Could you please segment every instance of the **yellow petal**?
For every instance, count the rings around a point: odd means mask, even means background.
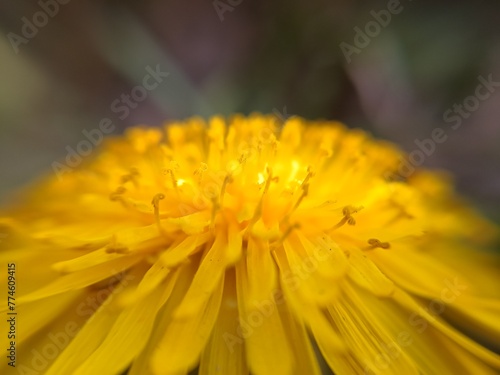
[[[469,374],[494,375],[498,375],[498,371],[488,366],[484,363],[480,361],[474,356],[470,354],[470,353],[454,343],[449,341],[446,337],[442,336],[438,338],[444,347],[446,347],[456,361],[461,370],[462,373]]]
[[[52,265],[52,268],[57,271],[63,273],[68,273],[80,271],[100,264],[105,263],[124,256],[123,254],[113,253],[106,252],[106,248],[102,248],[76,258],[71,259],[66,261],[58,262]]]
[[[112,308],[110,304],[103,304],[94,312],[91,306],[87,306],[83,303],[76,309],[79,314],[85,316],[88,310],[92,315],[81,328],[76,336],[62,352],[48,370],[47,375],[71,374],[77,367],[87,359],[106,337],[119,313],[119,311]]]
[[[131,256],[127,257],[122,257],[108,263],[100,264],[89,269],[86,269],[66,275],[60,277],[50,284],[44,287],[18,299],[16,303],[20,304],[41,299],[72,290],[80,289],[105,279],[113,275],[110,271],[116,274],[127,269],[139,261],[142,258],[138,256]]]
[[[370,293],[358,288],[357,290],[363,302],[364,307],[371,312],[380,325],[384,327],[399,346],[412,360],[421,373],[426,374],[453,374],[462,373],[461,367],[446,348],[436,339],[440,334],[436,328],[412,311],[401,307],[392,300],[377,298]],[[392,362],[391,356],[395,355],[392,347],[390,345],[382,352],[387,354],[389,358],[382,356],[378,357],[369,364],[368,370],[372,370],[385,371]]]
[[[339,292],[337,280],[345,273],[345,265],[339,264],[340,271],[332,271],[332,268],[337,267],[329,256],[330,252],[324,257],[317,254],[313,254],[309,256],[298,239],[291,236],[283,242],[283,252],[281,248],[276,252],[285,253],[287,259],[286,264],[289,264],[283,269],[280,268],[282,280],[288,284],[306,303],[314,303],[323,306],[335,299]],[[325,265],[327,263],[331,264]]]
[[[385,251],[379,250],[371,251],[368,255],[386,275],[398,285],[406,290],[424,297],[432,298],[440,296],[443,289],[446,286],[445,281],[454,279],[458,276],[456,270],[452,270],[444,264],[438,262],[428,254],[391,246],[391,248]],[[461,282],[466,284],[467,289],[470,284],[468,281],[461,278]],[[425,270],[425,277],[422,277],[422,270]]]
[[[174,314],[179,317],[190,317],[194,315],[199,315],[207,301],[211,296],[216,287],[218,287],[225,271],[227,258],[225,253],[227,244],[227,239],[222,235],[218,235],[212,245],[205,254],[198,269],[191,285],[183,301]]]
[[[273,253],[276,262],[280,271],[280,280],[281,290],[288,306],[299,322],[305,324],[312,332],[318,344],[322,346],[326,352],[330,353],[335,356],[345,352],[346,348],[338,333],[334,330],[332,325],[327,319],[321,307],[307,300],[305,302],[301,294],[296,293],[300,288],[301,280],[288,278],[291,273],[288,261],[284,251],[277,251]]]
[[[207,342],[218,315],[223,291],[224,276],[218,278],[218,280],[209,298],[204,300],[196,313],[188,316],[176,316],[172,318],[164,334],[152,356],[151,363],[153,372],[158,375],[168,375],[181,373],[190,369],[195,366],[201,354],[203,348]]]
[[[158,311],[168,298],[175,284],[177,278],[174,274],[166,285],[160,286],[154,291],[142,300],[137,301],[134,305],[129,306],[118,316],[111,329],[104,340],[88,359],[72,373],[76,375],[81,375],[98,373],[104,375],[108,374],[113,375],[121,372],[127,367],[143,348],[149,338]]]
[[[258,301],[272,297],[272,291],[277,285],[277,270],[273,260],[270,254],[268,243],[261,241],[257,242],[254,238],[249,238],[247,244],[247,248],[246,265],[247,269],[245,275],[245,285],[247,289],[243,290],[242,295],[249,301]]]
[[[264,374],[287,374],[291,372],[292,353],[281,322],[274,297],[274,291],[277,285],[276,274],[271,256],[266,249],[261,249],[253,243],[249,243],[248,256],[248,263],[242,261],[236,265],[236,280],[240,318],[240,331],[245,340],[248,361],[251,372],[257,375]],[[267,269],[267,273],[261,273],[261,269]],[[263,279],[259,281],[259,276]]]
[[[401,306],[412,312],[418,312],[418,316],[423,319],[447,337],[471,353],[475,355],[480,359],[491,366],[500,369],[500,356],[483,347],[479,344],[450,326],[441,320],[432,315],[426,310],[421,307],[416,301],[398,288],[394,294],[395,301]]]
[[[388,279],[370,259],[358,249],[350,246],[349,251],[350,255],[349,262],[351,266],[349,269],[349,276],[355,283],[371,292],[375,295],[381,297],[389,297],[394,291],[395,287],[392,281]]]
[[[322,373],[320,368],[309,336],[304,322],[297,319],[291,311],[283,299],[283,296],[278,294],[276,300],[281,319],[282,324],[292,349],[293,361],[293,365],[292,363],[294,373],[299,374],[321,375]]]
[[[245,353],[245,342],[242,334],[238,329],[238,314],[236,287],[236,283],[234,271],[228,271],[225,278],[224,288],[224,292],[218,317],[209,340],[203,352],[200,363],[199,375],[219,375],[224,374],[247,375],[248,371]]]
[[[193,253],[196,248],[204,244],[209,241],[212,237],[209,233],[199,234],[201,235],[189,236],[187,237],[181,242],[172,246],[162,253],[159,259],[159,263],[167,267],[172,267],[178,264],[183,261],[187,258]]]
[[[500,301],[489,299],[470,296],[457,296],[457,299],[450,304],[450,313],[445,312],[447,318],[456,323],[460,327],[465,327],[483,336],[485,340],[494,340],[500,336]]]
[[[343,288],[344,292],[341,298],[335,303],[329,306],[330,315],[353,354],[362,367],[376,374],[392,374],[396,375],[403,374],[419,374],[418,369],[398,343],[396,337],[392,337],[387,331],[385,327],[379,323],[375,316],[364,306],[363,299],[359,297],[355,289],[350,286],[349,282],[345,282]],[[377,366],[379,361],[384,361],[388,364],[382,369]]]
[[[22,324],[19,324],[17,328],[18,338],[17,342],[21,343],[26,340],[39,330],[43,328],[44,325],[48,324],[53,320],[61,316],[68,307],[73,306],[78,301],[87,294],[82,290],[78,291],[68,292],[42,300],[39,300],[17,306],[16,309],[19,316],[22,316]]]
[[[156,375],[153,371],[151,364],[152,355],[159,345],[166,331],[172,320],[173,313],[182,301],[191,283],[198,266],[197,262],[189,260],[179,266],[178,275],[175,285],[169,298],[164,305],[159,311],[155,323],[155,329],[151,332],[149,340],[144,348],[134,361],[127,375]],[[169,357],[166,353],[164,356],[164,368],[169,369]],[[178,374],[186,374],[188,370],[183,370]]]

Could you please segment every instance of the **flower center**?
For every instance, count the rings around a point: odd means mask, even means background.
[[[135,165],[118,179],[119,185],[110,195],[111,200],[139,213],[150,224],[155,223],[161,236],[176,228],[189,233],[224,230],[230,225],[237,227],[244,237],[254,236],[273,242],[283,241],[293,230],[298,228],[327,233],[357,225],[356,215],[364,208],[350,191],[343,192],[347,197],[339,196],[337,185],[344,184],[350,173],[357,178],[357,163],[366,162],[363,156],[355,157],[349,152],[345,156],[332,152],[333,142],[324,139],[323,133],[318,132],[315,139],[303,143],[301,130],[289,121],[277,139],[278,131],[271,122],[259,127],[249,125],[226,127],[216,121],[207,129],[171,126],[167,129],[168,139],[164,144],[159,141],[148,148],[141,143],[141,152],[147,161],[140,165]],[[366,238],[363,246],[368,250],[377,248],[388,249],[389,243],[373,238]],[[352,167],[350,171],[338,174],[336,165],[339,161]],[[190,137],[190,132],[200,132],[195,136]]]

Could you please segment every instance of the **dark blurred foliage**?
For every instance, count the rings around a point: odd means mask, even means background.
[[[74,147],[83,138],[82,131],[97,128],[101,118],[110,117],[116,126],[114,133],[119,134],[128,126],[140,123],[159,125],[165,120],[190,116],[259,111],[303,116],[312,119],[338,119],[353,127],[361,127],[380,137],[394,141],[407,151],[415,150],[415,140],[428,138],[436,126],[445,129],[449,140],[436,146],[436,152],[425,159],[425,166],[449,170],[455,175],[459,189],[493,218],[500,219],[500,89],[496,91],[454,131],[442,118],[446,110],[473,94],[481,76],[500,81],[500,5],[499,1],[401,1],[402,12],[392,15],[390,22],[348,63],[339,46],[342,42],[354,45],[355,27],[363,29],[374,19],[372,13],[387,9],[389,2],[333,1],[222,1],[234,5],[220,17],[211,1],[95,1],[71,0],[59,9],[28,43],[20,45],[17,54],[8,37],[9,33],[21,34],[22,16],[30,20],[41,8],[37,1],[17,0],[0,4],[0,153],[1,193],[5,198],[7,193],[43,172],[52,173],[51,163],[65,157],[67,144]],[[112,102],[141,83],[147,66],[158,66],[171,74],[121,121],[110,108]]]

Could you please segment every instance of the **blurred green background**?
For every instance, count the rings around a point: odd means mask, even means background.
[[[424,166],[450,170],[455,176],[459,190],[492,218],[500,222],[500,88],[494,90],[471,111],[456,131],[442,118],[446,111],[475,92],[480,76],[500,83],[500,1],[402,1],[398,4],[385,1],[306,1],[302,2],[233,0],[211,1],[101,1],[65,0],[54,4],[54,0],[34,1],[18,0],[0,5],[0,195],[5,203],[9,198],[9,193],[42,173],[53,173],[51,163],[66,156],[66,146],[74,147],[83,139],[82,130],[97,129],[102,118],[110,118],[116,126],[113,133],[120,134],[126,127],[140,123],[159,125],[165,120],[200,115],[261,112],[273,112],[280,116],[299,115],[312,119],[339,119],[349,126],[364,128],[378,137],[392,140],[409,152],[416,149],[415,139],[430,138],[433,128],[444,128],[448,137],[424,162]],[[112,104],[142,84],[148,66],[170,74],[121,118]],[[346,58],[340,46],[347,44],[358,49]],[[373,34],[360,42],[359,31]],[[33,32],[26,23],[38,23]],[[397,5],[397,13],[390,13],[388,9]]]

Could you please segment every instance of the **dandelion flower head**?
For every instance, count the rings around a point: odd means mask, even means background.
[[[494,350],[500,331],[498,284],[494,286],[497,258],[481,250],[497,238],[497,228],[474,212],[455,193],[446,175],[420,169],[406,178],[394,178],[403,155],[395,146],[334,122],[308,121],[294,116],[282,124],[273,116],[255,114],[231,117],[195,118],[158,128],[136,127],[109,139],[80,166],[56,179],[55,175],[33,185],[17,205],[0,214],[0,225],[7,234],[0,245],[2,262],[16,264],[18,286],[16,291],[18,372],[40,374],[185,374],[196,369],[201,374],[321,374],[321,367],[328,367],[336,374],[495,374],[500,368],[500,359]]]

